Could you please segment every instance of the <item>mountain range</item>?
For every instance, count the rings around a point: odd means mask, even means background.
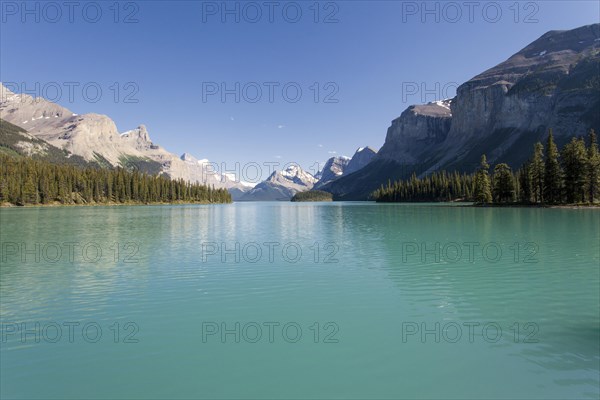
[[[46,99],[25,94],[16,94],[0,83],[0,114],[3,126],[0,145],[22,155],[61,162],[75,162],[80,165],[95,165],[106,168],[117,167],[140,170],[152,174],[163,174],[175,179],[201,183],[228,190],[235,201],[288,201],[298,192],[312,189],[317,183],[321,186],[338,178],[348,171],[355,171],[365,166],[373,158],[375,151],[368,147],[360,148],[352,158],[332,157],[316,177],[296,166],[291,166],[281,171],[275,171],[264,181],[255,186],[241,181],[235,176],[216,172],[213,164],[207,159],[199,159],[188,153],[178,156],[169,152],[151,140],[147,128],[143,125],[120,134],[113,120],[107,116],[98,114],[78,115],[63,107]]]
[[[490,164],[507,163],[514,168],[520,167],[531,154],[534,143],[545,139],[552,128],[557,145],[561,146],[575,136],[584,136],[591,129],[600,130],[600,23],[565,31],[550,31],[498,65],[476,76],[459,87],[454,98],[409,107],[391,123],[383,146],[369,165],[357,172],[348,174],[324,186],[320,190],[331,192],[336,200],[366,200],[373,191],[390,180],[406,179],[414,172],[422,176],[437,170],[454,170],[472,172],[476,167],[482,154],[486,154]]]
[[[225,188],[237,194],[248,191],[252,186],[214,171],[207,160],[199,160],[187,153],[180,157],[166,150],[151,140],[148,131],[144,125],[120,134],[113,120],[107,116],[94,113],[79,115],[59,105],[40,97],[35,97],[25,94],[16,94],[0,83],[0,115],[2,119],[26,131],[27,137],[23,136],[22,143],[27,143],[31,137],[41,141],[68,154],[80,157],[88,163],[104,167],[119,167],[142,170],[149,173],[167,175],[171,178],[206,184],[219,188]]]
[[[325,164],[323,169],[314,176],[307,172],[297,165],[292,165],[281,171],[275,171],[264,181],[258,184],[252,189],[240,196],[238,200],[245,201],[288,201],[297,193],[319,188],[338,179],[346,174],[358,171],[367,165],[372,160],[377,152],[369,147],[364,147],[358,149],[352,158],[340,156],[330,158]]]
[[[550,31],[501,63],[485,71],[459,86],[455,98],[410,106],[391,122],[382,148],[377,152],[369,147],[359,148],[352,158],[339,156],[330,158],[315,176],[295,165],[273,173],[264,181],[254,186],[241,182],[232,176],[215,172],[210,162],[187,153],[177,156],[152,141],[144,124],[121,134],[109,116],[94,114],[78,115],[59,105],[43,99],[15,93],[0,83],[0,117],[2,121],[2,136],[0,142],[6,152],[76,164],[93,164],[103,167],[123,167],[228,189],[234,199],[243,201],[288,200],[298,192],[317,189],[332,193],[335,200],[367,200],[372,192],[388,182],[410,177],[413,173],[424,176],[438,170],[473,172],[484,153],[491,164],[506,163],[517,169],[529,158],[534,143],[544,140],[551,128],[559,147],[575,136],[584,136],[591,128],[600,131],[600,23],[565,31]]]

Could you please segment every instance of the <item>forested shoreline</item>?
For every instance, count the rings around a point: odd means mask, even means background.
[[[128,171],[121,168],[109,169],[58,164],[22,157],[16,157],[0,154],[0,204],[21,206],[30,205],[100,205],[123,204],[207,203],[231,203],[231,197],[227,189],[215,189],[206,185],[194,184],[181,180],[173,180],[165,176],[151,175],[137,171]]]
[[[541,206],[580,205],[597,205],[600,200],[600,156],[595,131],[591,130],[586,141],[582,138],[574,138],[559,151],[554,141],[552,130],[547,137],[546,146],[539,142],[535,144],[530,160],[514,173],[509,165],[503,163],[495,165],[492,174],[485,155],[483,155],[478,170],[471,174],[445,171],[435,172],[423,178],[417,178],[415,173],[410,179],[391,182],[377,190],[371,196],[376,202],[445,202],[460,201],[471,202],[481,205],[518,205]]]
[[[290,202],[316,202],[329,201],[333,201],[333,195],[330,193],[318,190],[308,190],[310,191],[296,193],[292,198]]]

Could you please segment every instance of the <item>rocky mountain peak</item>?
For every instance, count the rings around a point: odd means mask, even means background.
[[[290,165],[283,170],[273,172],[266,180],[261,182],[242,196],[239,200],[246,201],[289,201],[296,193],[312,189],[317,180],[314,176],[307,172],[297,165]]]
[[[284,183],[288,182],[293,184],[306,186],[311,187],[318,181],[314,176],[309,173],[305,171],[298,165],[293,164],[282,170],[273,172],[267,181],[273,182]]]
[[[123,138],[129,139],[136,142],[148,144],[151,144],[152,142],[149,136],[147,129],[145,125],[140,125],[140,126],[132,130],[122,133],[121,136]]]
[[[347,175],[351,174],[363,168],[370,163],[377,153],[377,151],[368,146],[358,149],[348,163],[344,171],[344,174]]]
[[[421,105],[413,105],[408,108],[407,111],[416,115],[428,116],[433,117],[451,117],[452,115],[451,109],[452,99],[446,99],[442,100],[436,101]]]
[[[343,175],[347,166],[351,159],[345,156],[330,157],[327,161],[320,172],[319,170],[318,177],[320,186],[337,178]]]
[[[197,163],[199,160],[195,157],[189,153],[186,152],[181,155],[180,159],[184,161],[195,163]]]

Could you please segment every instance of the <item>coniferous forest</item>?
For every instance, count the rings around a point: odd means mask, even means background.
[[[300,192],[294,195],[291,200],[293,202],[310,202],[329,201],[333,201],[333,195],[330,193],[318,190],[311,190],[304,192]]]
[[[532,157],[516,173],[505,163],[495,165],[491,171],[485,155],[482,156],[479,168],[471,174],[441,171],[418,179],[415,173],[410,179],[389,183],[374,192],[371,197],[378,202],[436,202],[457,201],[474,202],[480,204],[519,204],[538,205],[597,204],[600,200],[600,157],[596,133],[591,129],[586,142],[583,138],[574,138],[559,151],[556,145],[551,130],[545,145],[539,142],[534,145]]]
[[[165,176],[151,175],[137,171],[128,171],[121,168],[109,169],[90,167],[83,167],[61,164],[57,164],[25,157],[16,157],[0,154],[0,204],[26,205],[67,204],[141,204],[166,203],[231,203],[231,196],[226,189],[216,189],[204,185],[188,183],[182,180],[173,180]]]

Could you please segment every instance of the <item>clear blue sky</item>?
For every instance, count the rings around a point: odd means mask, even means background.
[[[61,6],[61,16],[44,2],[28,2],[29,15],[20,2],[2,2],[0,79],[5,82],[25,82],[31,90],[37,82],[53,95],[51,81],[63,86],[60,103],[78,113],[96,112],[111,116],[121,132],[145,123],[153,140],[176,154],[186,152],[231,166],[236,162],[298,162],[308,168],[314,161],[324,161],[334,153],[351,156],[357,147],[368,145],[379,148],[384,142],[387,126],[410,104],[422,102],[422,92],[411,96],[402,90],[414,82],[433,91],[424,100],[453,96],[455,86],[502,61],[549,30],[560,30],[600,22],[599,1],[541,1],[531,2],[499,1],[501,16],[492,2],[476,2],[472,14],[462,1],[454,2],[460,9],[443,2],[426,2],[434,14],[426,14],[422,2],[380,1],[352,1],[320,2],[316,21],[314,1],[276,2],[271,23],[268,4],[238,2],[240,22],[230,13],[222,23],[221,2],[167,1],[121,2],[116,15],[113,1],[93,3],[83,11],[84,1],[72,10]],[[79,86],[71,102],[65,82],[98,83],[104,94],[96,104],[86,100]],[[213,82],[233,88],[240,82],[240,103],[230,93],[222,103],[220,95],[207,95]],[[289,82],[288,99],[295,97],[294,85],[302,88],[302,96],[296,104],[283,98],[282,87]],[[248,102],[256,96],[256,84],[247,85],[246,97],[241,88],[252,81],[262,88],[262,97],[257,103]],[[277,82],[272,103],[265,82]],[[337,103],[325,103],[326,96],[337,90]],[[137,87],[136,104],[124,101]],[[251,20],[256,17],[256,4],[263,14],[255,24]],[[96,19],[97,7],[103,12],[97,23],[89,22]],[[315,104],[315,82],[319,82],[320,90]],[[297,4],[303,13],[297,23],[296,19]],[[228,2],[228,7],[235,10],[236,2]],[[88,98],[96,96],[92,86]],[[116,86],[121,90],[115,102]]]

